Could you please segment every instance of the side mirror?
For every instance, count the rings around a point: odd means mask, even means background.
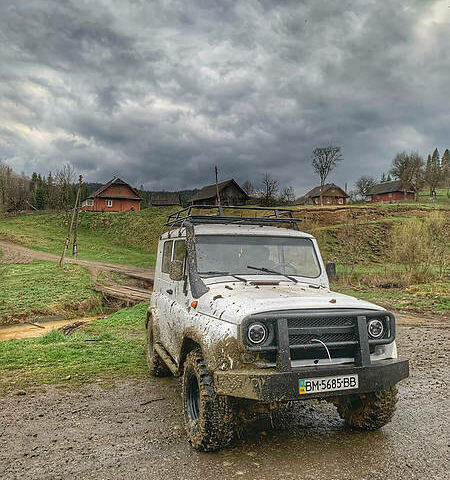
[[[328,262],[326,265],[326,271],[329,281],[332,281],[336,276],[336,264],[333,262]]]
[[[171,280],[175,281],[179,281],[183,280],[184,272],[184,262],[183,262],[179,260],[172,260],[170,264],[169,272],[169,276]]]

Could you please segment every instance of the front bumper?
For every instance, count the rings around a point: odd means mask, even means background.
[[[322,398],[353,394],[372,392],[392,387],[401,380],[409,376],[409,361],[404,359],[388,359],[378,361],[365,366],[356,366],[351,364],[296,368],[288,372],[257,370],[218,371],[214,373],[215,389],[218,394],[267,402],[278,401],[305,400],[313,398]],[[350,374],[358,374],[360,386],[356,389],[334,391],[300,395],[299,390],[299,380],[303,379],[336,376]]]

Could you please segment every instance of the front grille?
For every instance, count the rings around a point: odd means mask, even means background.
[[[370,355],[374,350],[376,345],[391,343],[395,337],[395,328],[394,317],[391,313],[359,310],[312,310],[282,311],[256,314],[246,318],[246,324],[256,321],[261,321],[266,324],[270,333],[267,340],[263,345],[256,346],[246,343],[248,349],[260,352],[261,357],[269,361],[276,361],[278,370],[287,371],[291,368],[291,360],[310,360],[327,359],[329,353],[332,359],[353,358],[356,365],[365,365],[370,364]],[[385,337],[378,339],[369,339],[367,332],[366,321],[375,318],[379,318],[385,323],[386,329]],[[244,343],[247,338],[243,335]]]
[[[288,328],[318,327],[348,326],[355,326],[355,318],[350,316],[337,316],[335,317],[304,317],[288,318]]]
[[[350,333],[331,334],[313,335],[289,335],[289,346],[306,345],[310,345],[316,343],[322,345],[316,340],[319,340],[326,344],[331,343],[354,342],[356,341],[356,336],[354,332]]]

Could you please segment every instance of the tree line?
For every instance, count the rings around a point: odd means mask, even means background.
[[[46,177],[37,172],[33,172],[31,177],[27,177],[24,173],[20,174],[15,173],[12,168],[0,161],[0,211],[43,210],[67,210],[74,207],[78,185],[75,181],[75,173],[73,168],[69,164],[65,165],[59,170],[54,173],[50,172]],[[89,196],[89,189],[87,185],[83,183],[81,191],[81,199],[82,201]]]
[[[391,168],[387,174],[383,172],[380,182],[372,176],[363,176],[359,178],[355,184],[355,189],[352,195],[364,199],[375,184],[387,182],[394,180],[400,180],[403,190],[413,191],[417,199],[419,192],[425,188],[429,190],[430,198],[436,198],[436,191],[439,187],[444,188],[449,188],[450,184],[450,153],[448,147],[444,152],[442,157],[436,147],[432,154],[428,154],[426,162],[418,152],[408,152],[404,151],[397,153],[392,162]]]

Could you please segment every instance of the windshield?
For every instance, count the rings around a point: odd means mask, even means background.
[[[199,235],[196,239],[197,267],[200,275],[237,274],[265,275],[269,273],[258,269],[262,268],[289,275],[315,278],[320,275],[320,266],[315,251],[313,243],[310,239],[294,237],[244,236],[239,235],[231,236],[219,235],[221,236]],[[257,267],[257,269],[248,267]]]

